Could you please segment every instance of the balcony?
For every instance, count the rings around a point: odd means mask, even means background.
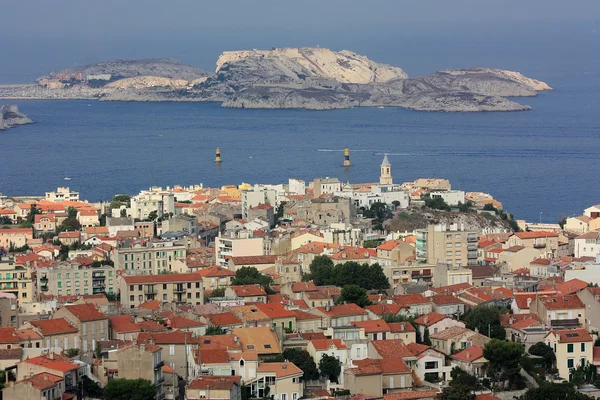
[[[40,288],[41,291],[44,292],[48,291],[48,289],[47,285],[42,285]]]
[[[532,246],[537,249],[541,249],[546,247],[546,243],[536,243]]]
[[[143,292],[145,295],[153,295],[157,294],[157,289],[153,287],[145,286]]]
[[[581,326],[578,319],[574,318],[575,319],[565,319],[551,320],[551,327],[560,327],[573,328],[577,328]]]
[[[477,242],[478,240],[476,235],[468,235],[467,238],[467,242],[470,243]]]
[[[164,365],[164,361],[161,361],[154,366],[154,370],[157,370],[163,367]]]
[[[48,278],[44,276],[40,278],[40,282],[43,284],[47,284],[48,280]]]
[[[156,380],[155,381],[155,385],[158,386],[163,384],[164,382],[164,377],[162,376]]]
[[[478,248],[479,247],[475,244],[468,244],[467,246],[467,250],[472,251],[476,251]]]
[[[187,291],[188,290],[184,287],[182,286],[180,287],[176,286],[174,287],[173,288],[173,293],[186,293]]]

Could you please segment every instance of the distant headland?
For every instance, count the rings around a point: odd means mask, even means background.
[[[168,59],[114,60],[52,72],[37,79],[35,84],[0,86],[0,99],[94,99],[104,101],[165,101],[220,102],[223,107],[240,108],[296,108],[318,110],[359,107],[397,107],[423,111],[444,111],[461,112],[484,111],[513,111],[530,110],[529,106],[507,99],[513,97],[535,96],[538,92],[553,89],[544,82],[526,77],[518,72],[489,68],[446,69],[426,76],[410,77],[399,67],[374,62],[365,56],[346,50],[336,52],[325,48],[274,48],[270,50],[225,51],[217,60],[215,73],[209,72]]]

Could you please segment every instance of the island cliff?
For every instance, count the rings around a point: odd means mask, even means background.
[[[28,124],[35,123],[24,114],[19,111],[18,106],[14,105],[2,105],[0,108],[0,130],[14,127],[18,125]]]
[[[102,101],[212,101],[221,102],[223,107],[240,108],[300,108],[318,110],[357,107],[398,107],[426,111],[506,111],[529,110],[529,106],[520,104],[507,98],[534,96],[540,91],[552,89],[546,83],[526,77],[517,72],[489,68],[447,69],[425,76],[409,77],[401,68],[375,62],[362,55],[346,50],[338,52],[322,48],[279,48],[268,50],[225,51],[217,60],[215,73],[209,73],[168,59],[124,60],[111,61],[53,72],[38,79],[37,85],[19,88],[0,89],[0,98],[71,98],[98,99]]]

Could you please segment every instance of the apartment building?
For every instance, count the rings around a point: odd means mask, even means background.
[[[109,330],[108,317],[104,314],[97,310],[95,306],[91,304],[80,304],[78,305],[68,305],[64,306],[58,310],[52,315],[52,319],[64,318],[79,331],[80,343],[80,350],[84,353],[89,352],[90,356],[95,349],[97,342],[109,339]]]
[[[433,286],[437,288],[456,284],[465,283],[472,284],[472,278],[473,270],[468,268],[463,268],[459,266],[455,266],[448,264],[439,264],[435,267],[435,271],[433,281]]]
[[[229,264],[229,258],[234,257],[261,256],[265,254],[264,247],[263,238],[259,237],[253,237],[251,232],[245,231],[239,231],[235,232],[232,232],[227,235],[220,235],[215,238],[215,254],[216,264],[222,267],[227,268]]]
[[[180,304],[185,304],[185,303],[197,305],[204,303],[204,294],[202,277],[198,274],[194,273],[189,273],[185,274],[136,275],[127,275],[121,276],[119,287],[121,298],[121,303],[123,308],[135,308],[146,301],[157,300],[165,302],[174,302]]]
[[[455,224],[451,225],[436,225],[430,224],[427,229],[420,229],[416,231],[416,257],[419,262],[425,262],[431,264],[443,263],[455,266],[472,265],[477,265],[477,257],[478,243],[477,232],[464,230],[464,227]]]
[[[152,187],[148,190],[144,190],[130,199],[130,207],[128,210],[128,215],[134,218],[143,219],[148,218],[149,214],[156,211],[158,218],[171,213],[176,214],[175,201],[175,194],[171,192],[160,190],[163,188]]]
[[[261,204],[268,204],[272,206],[277,206],[277,191],[272,189],[256,189],[254,190],[245,190],[241,192],[242,216],[244,219],[248,218],[248,214],[251,207],[255,207]]]
[[[156,241],[140,241],[134,242],[127,246],[121,247],[115,250],[114,264],[116,269],[123,270],[129,275],[136,275],[141,274],[154,275],[164,271],[174,271],[175,263],[180,262],[185,263],[186,255],[186,247],[183,242],[175,241]]]
[[[69,187],[58,187],[56,191],[52,192],[45,192],[45,200],[54,202],[73,201],[80,201],[79,192],[71,191]]]
[[[9,293],[14,295],[19,303],[32,301],[33,293],[33,284],[30,270],[23,266],[17,265],[13,257],[0,256],[0,292]]]
[[[557,254],[559,237],[558,233],[550,231],[534,231],[530,232],[516,232],[507,239],[507,247],[520,246],[536,249],[539,253],[539,257],[544,258],[554,258]]]
[[[164,363],[161,357],[161,347],[153,344],[137,343],[124,348],[117,351],[118,379],[144,379],[148,380],[154,384],[156,388],[156,399],[161,400],[165,398],[163,385],[164,383],[163,368]]]
[[[570,381],[571,374],[571,370],[580,366],[586,366],[594,361],[593,352],[593,337],[584,329],[573,329],[571,330],[553,330],[548,333],[545,338],[545,343],[553,349],[556,356],[556,366],[560,377]]]
[[[53,266],[39,268],[36,274],[37,283],[37,287],[40,293],[62,296],[89,294],[110,293],[116,293],[118,288],[117,281],[117,269],[109,265],[105,265],[97,268],[83,266],[76,264],[66,262]]]
[[[11,246],[16,247],[22,247],[33,239],[33,228],[12,228],[10,229],[0,229],[0,247],[3,247],[8,250]]]

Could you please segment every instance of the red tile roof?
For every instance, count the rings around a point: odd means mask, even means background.
[[[238,297],[246,297],[263,296],[267,295],[264,288],[260,285],[240,285],[238,286],[230,286],[230,287]]]
[[[354,321],[349,324],[358,327],[364,328],[365,333],[371,333],[390,332],[391,330],[389,326],[383,319],[377,320]]]
[[[152,339],[155,344],[182,344],[186,343],[190,344],[197,341],[197,339],[195,340],[192,332],[186,332],[179,330],[175,331],[163,332],[141,332],[138,336],[138,342],[148,342]]]
[[[188,389],[207,389],[209,388],[215,390],[231,390],[235,384],[240,385],[241,380],[241,376],[201,376],[191,381],[187,388]]]
[[[341,339],[312,339],[311,342],[317,351],[326,351],[332,346],[336,348],[337,349],[347,349],[347,346],[345,345]]]
[[[560,294],[565,295],[573,294],[578,292],[582,290],[588,286],[588,283],[579,279],[572,279],[566,282],[556,285],[556,289]]]
[[[186,282],[198,282],[202,281],[202,277],[197,273],[185,273],[181,274],[170,274],[148,275],[131,275],[129,276],[125,275],[121,276],[128,285],[135,284],[150,284],[163,283]]]
[[[162,303],[158,300],[152,300],[141,303],[138,307],[138,308],[142,309],[146,309],[153,310],[155,311],[159,309]]]
[[[521,239],[545,238],[548,237],[558,237],[558,233],[550,231],[535,231],[531,232],[517,232],[513,234]]]
[[[534,260],[529,264],[538,265],[550,265],[551,261],[550,259],[546,258],[539,258]]]
[[[330,317],[337,317],[353,315],[363,315],[367,313],[366,311],[357,305],[352,303],[347,304],[338,305],[331,307],[328,312],[326,307],[316,307],[315,309]]]
[[[106,315],[98,311],[96,307],[92,304],[81,304],[77,305],[66,305],[62,307],[68,311],[82,322],[101,320],[107,319]]]
[[[128,315],[120,315],[114,316],[109,317],[109,325],[114,331],[118,333],[133,332],[140,332],[141,328],[134,322],[134,318]]]
[[[391,240],[383,243],[377,247],[377,250],[391,251],[392,250],[399,245],[403,243],[402,241],[397,241]]]
[[[473,345],[468,347],[461,351],[451,356],[453,358],[461,361],[472,362],[482,357],[483,357],[483,347]]]
[[[306,282],[294,282],[290,284],[290,288],[292,292],[296,293],[301,292],[308,292],[317,291],[318,287],[315,285],[313,281],[310,281]]]
[[[172,329],[179,329],[188,328],[201,327],[206,325],[204,323],[187,318],[183,317],[176,316],[168,319],[167,324]]]
[[[31,376],[31,377],[18,382],[19,383],[31,383],[33,387],[39,390],[44,390],[50,388],[55,385],[59,382],[63,381],[65,379],[63,377],[48,373],[44,372]]]
[[[459,284],[449,285],[437,288],[432,288],[431,291],[432,291],[439,294],[452,294],[463,291],[472,287],[472,285],[468,283],[457,283]]]
[[[361,260],[376,256],[376,249],[357,248],[351,247],[345,247],[340,251],[330,256],[331,259],[336,260],[348,260],[357,259]]]
[[[571,309],[584,308],[585,306],[578,296],[574,295],[569,295],[565,296],[546,296],[539,299],[544,304],[547,309]]]
[[[203,277],[223,277],[234,276],[237,274],[233,271],[216,265],[210,267],[199,269],[196,273]]]
[[[15,332],[19,340],[19,341],[23,341],[38,340],[42,339],[42,336],[38,334],[35,330],[31,329],[17,329]]]
[[[426,314],[425,314],[415,319],[414,322],[419,325],[430,326],[444,319],[449,318],[447,315],[441,314],[435,312],[431,312]]]
[[[0,343],[5,344],[16,344],[20,341],[19,340],[15,331],[14,327],[7,327],[3,328],[0,328]]]
[[[370,311],[374,314],[378,316],[382,316],[391,314],[394,315],[398,313],[401,309],[400,305],[394,304],[390,304],[381,303],[367,306],[365,308]]]
[[[200,349],[199,352],[200,362],[203,364],[224,364],[229,362],[229,356],[227,348],[206,348],[204,349]]]
[[[553,330],[548,334],[553,334],[557,338],[559,343],[589,342],[592,342],[593,340],[592,336],[586,331],[588,330],[581,328],[583,329],[561,330]]]
[[[299,310],[292,310],[292,312],[295,316],[297,321],[310,320],[318,320],[321,318],[320,317],[314,314],[313,314]]]
[[[504,327],[512,326],[516,323],[525,320],[540,322],[538,314],[534,313],[532,314],[526,313],[528,314],[500,314],[499,317],[500,324]]]
[[[64,373],[70,371],[75,370],[79,368],[78,364],[71,363],[60,360],[54,359],[49,358],[58,356],[56,355],[44,355],[40,356],[23,360],[22,362],[25,363],[41,366],[48,369]]]
[[[409,294],[411,295],[406,295],[394,296],[393,299],[394,303],[404,308],[409,307],[416,304],[430,303],[432,301],[420,294]]]
[[[407,322],[397,322],[391,323],[387,323],[392,333],[411,332],[416,332],[416,329],[411,323]]]
[[[393,339],[389,340],[374,340],[370,342],[376,352],[383,358],[398,358],[413,357],[413,354],[408,347],[404,344],[402,340],[398,339]]]
[[[70,333],[74,333],[78,332],[78,329],[71,325],[66,319],[62,318],[56,318],[58,319],[40,320],[29,321],[29,323],[40,331],[43,336],[49,336],[53,335]]]
[[[394,393],[388,394],[384,394],[383,400],[416,400],[423,399],[436,398],[436,395],[440,392],[434,391],[412,391],[410,392]]]
[[[300,374],[301,376],[304,372],[291,362],[275,362],[273,363],[261,363],[257,369],[257,373],[262,374],[275,373],[276,378],[283,378],[287,376],[295,375]]]
[[[283,318],[294,318],[295,314],[285,308],[280,304],[276,303],[270,303],[268,304],[256,304],[256,307],[270,318],[272,319]]]
[[[236,265],[253,265],[270,264],[274,264],[278,257],[277,255],[272,256],[266,255],[268,256],[262,255],[264,256],[251,256],[231,257],[232,262]]]
[[[211,314],[204,316],[212,325],[217,326],[238,325],[242,324],[241,320],[232,313],[230,312],[223,312],[225,313]]]
[[[461,300],[451,295],[441,294],[434,296],[432,298],[433,303],[437,305],[457,304],[462,303]]]

